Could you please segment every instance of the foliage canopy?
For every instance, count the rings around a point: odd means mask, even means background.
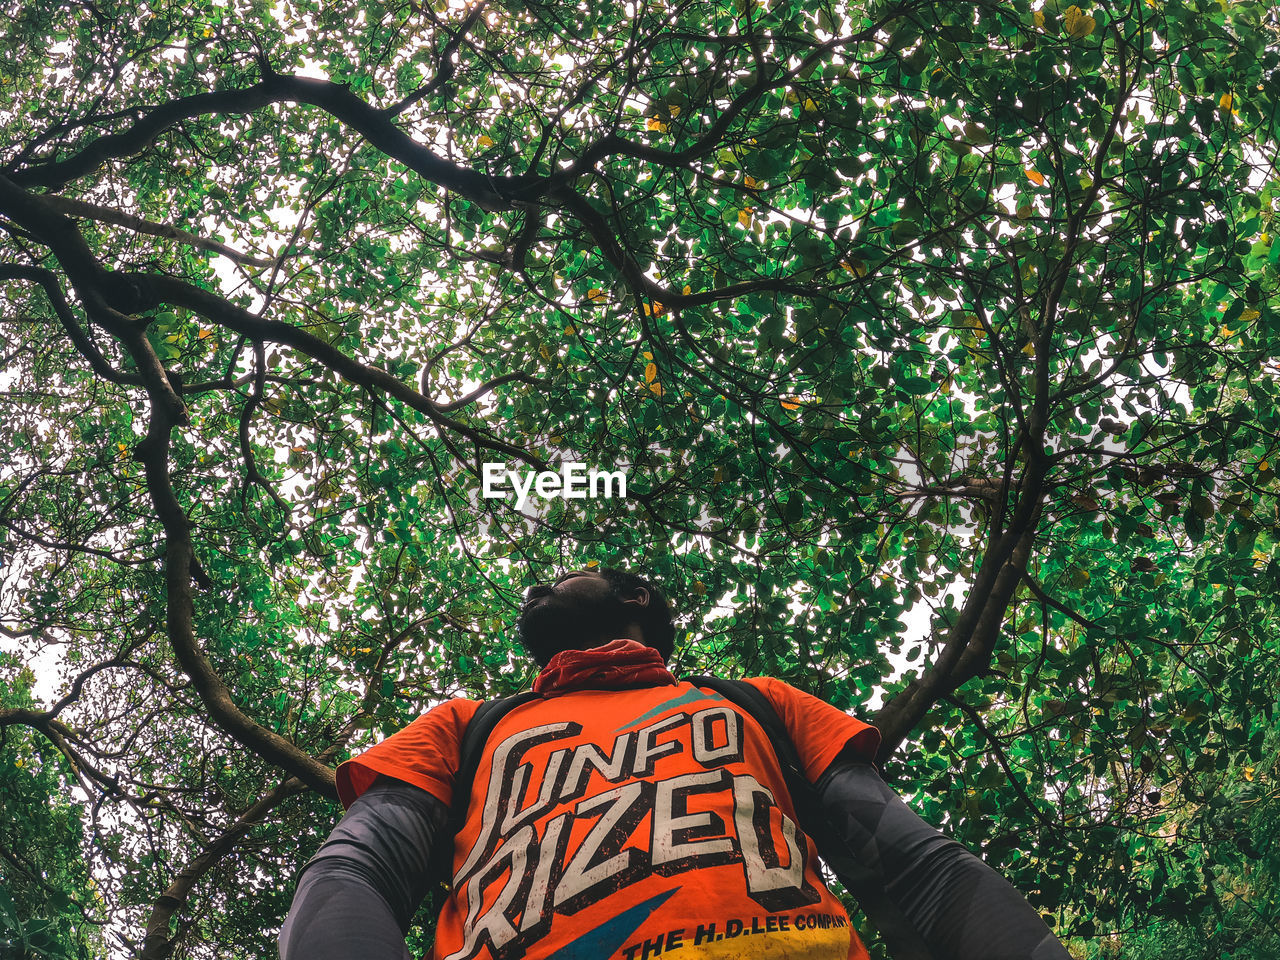
[[[94,919],[143,956],[269,956],[293,877],[333,822],[333,764],[447,696],[504,694],[530,678],[509,631],[522,587],[569,564],[631,563],[666,584],[684,616],[676,660],[688,671],[778,675],[880,725],[887,772],[925,815],[980,852],[1047,914],[1081,957],[1174,948],[1187,957],[1276,945],[1274,716],[1277,682],[1276,462],[1280,457],[1276,8],[1264,0],[949,3],[901,2],[420,3],[86,2],[14,7],[0,60],[0,385],[0,623],[16,658],[0,674],[0,789],[16,789],[15,760],[32,757],[24,792],[81,790],[89,804],[0,837],[4,883],[40,887],[30,862],[67,848],[65,817],[79,818],[97,892],[67,866],[57,956],[95,949]],[[627,498],[515,503],[478,495],[484,462],[542,471],[571,461],[628,472]],[[20,672],[54,657],[61,671],[48,704],[35,703]],[[0,900],[0,921],[26,924]]]

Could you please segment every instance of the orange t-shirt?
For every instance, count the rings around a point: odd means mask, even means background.
[[[814,844],[800,830],[775,753],[758,723],[718,694],[683,683],[623,690],[573,690],[526,702],[502,718],[490,735],[453,854],[453,887],[439,917],[433,960],[607,960],[645,960],[674,952],[689,960],[751,956],[753,960],[865,960],[867,954],[841,905],[820,880]],[[338,793],[346,807],[381,773],[419,786],[449,805],[462,734],[479,703],[455,699],[429,711],[403,730],[338,767]],[[815,780],[846,745],[864,760],[875,757],[879,731],[778,680],[756,677],[750,681],[770,699],[790,734],[809,779]]]

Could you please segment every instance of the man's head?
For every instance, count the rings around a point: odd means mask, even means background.
[[[540,584],[529,588],[517,622],[517,633],[522,643],[542,667],[559,651],[569,649],[589,649],[619,638],[630,637],[659,651],[668,660],[673,652],[675,630],[670,606],[659,588],[648,580],[617,568],[602,568],[595,570],[571,570],[549,585]]]

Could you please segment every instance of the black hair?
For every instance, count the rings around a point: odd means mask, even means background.
[[[676,630],[672,608],[664,593],[655,583],[625,569],[600,567],[597,572],[605,578],[615,595],[632,593],[638,588],[644,588],[649,594],[649,605],[636,611],[634,618],[643,631],[646,644],[658,650],[666,661],[673,655]]]

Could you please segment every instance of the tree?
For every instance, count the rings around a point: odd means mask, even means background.
[[[0,800],[7,815],[0,827],[0,948],[6,958],[88,958],[102,941],[96,927],[103,923],[83,854],[83,812],[80,805],[62,800],[70,775],[54,744],[19,724],[0,726],[0,744],[7,762],[0,764]],[[0,710],[34,712],[29,687],[34,677],[29,670],[21,670],[11,683],[0,675]],[[0,669],[10,672],[12,658],[0,654]]]
[[[1135,919],[1176,912],[1201,895],[1182,824],[1210,773],[1259,762],[1276,692],[1275,464],[1277,17],[1262,0],[1128,3],[814,4],[785,0],[614,5],[211,3],[20,5],[11,19],[0,81],[4,394],[0,515],[5,633],[25,660],[56,650],[64,670],[50,708],[3,707],[0,725],[29,727],[61,752],[95,807],[119,812],[87,837],[113,931],[144,957],[265,955],[288,900],[289,878],[333,822],[333,764],[447,695],[505,693],[529,678],[507,630],[523,583],[564,562],[631,561],[670,585],[687,619],[678,660],[689,670],[774,674],[875,719],[896,786],[1005,872],[1083,950],[1116,943]],[[540,472],[570,462],[626,469],[627,498],[515,502],[479,496],[486,461]],[[907,614],[929,616],[927,637],[906,634]]]

